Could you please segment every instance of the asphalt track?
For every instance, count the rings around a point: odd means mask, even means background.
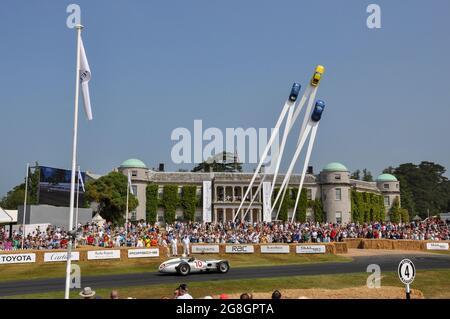
[[[95,276],[85,276],[80,280],[83,287],[89,286],[95,289],[104,288],[114,288],[160,284],[171,284],[175,285],[181,283],[247,279],[267,278],[295,276],[341,274],[366,272],[368,264],[378,264],[382,271],[397,271],[398,264],[404,257],[412,260],[416,267],[416,278],[420,276],[420,270],[450,268],[450,255],[425,255],[403,254],[401,255],[392,255],[374,256],[354,257],[351,262],[332,262],[297,265],[269,266],[230,269],[227,274],[212,273],[206,274],[195,274],[184,277],[173,275],[165,275],[157,273],[144,273]],[[65,278],[54,278],[52,279],[40,279],[24,281],[18,281],[0,282],[0,297],[58,291],[64,291]]]

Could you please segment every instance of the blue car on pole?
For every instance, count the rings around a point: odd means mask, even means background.
[[[325,107],[325,102],[321,100],[317,100],[313,111],[312,114],[311,119],[315,122],[321,121],[320,120]]]
[[[297,100],[299,94],[301,89],[301,85],[297,83],[294,83],[290,94],[289,99],[294,102],[295,101]]]

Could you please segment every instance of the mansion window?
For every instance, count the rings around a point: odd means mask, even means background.
[[[136,170],[132,170],[131,173],[132,178],[133,177],[137,177],[138,173],[138,171]]]
[[[384,189],[389,189],[389,184],[385,184],[383,185]]]
[[[307,198],[308,200],[312,200],[312,189],[309,189],[308,187],[307,192]]]
[[[385,196],[384,199],[384,205],[386,206],[390,206],[390,200],[389,196]]]
[[[336,188],[336,194],[335,199],[339,201],[342,199],[342,193],[341,195],[342,191],[341,188]]]

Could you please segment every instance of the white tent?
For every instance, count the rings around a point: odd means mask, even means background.
[[[0,208],[0,224],[12,224],[17,223],[17,217],[18,211],[16,210],[7,210]]]
[[[97,214],[92,218],[92,222],[95,223],[101,227],[106,221],[106,220],[101,217],[99,213],[95,213]]]

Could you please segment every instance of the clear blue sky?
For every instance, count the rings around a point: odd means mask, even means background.
[[[450,45],[449,38],[450,2],[446,0],[415,1],[316,1],[168,0],[160,1],[72,1],[81,5],[84,30],[83,37],[93,76],[90,82],[94,121],[88,122],[80,112],[79,139],[79,162],[83,169],[104,174],[128,158],[138,157],[152,167],[163,161],[170,171],[182,168],[171,163],[170,152],[174,143],[169,137],[175,127],[193,128],[193,119],[202,119],[204,127],[272,127],[293,82],[307,83],[316,64],[325,64],[327,71],[318,96],[327,102],[312,160],[316,171],[332,160],[342,162],[351,170],[367,167],[375,176],[385,167],[405,162],[434,161],[450,168],[449,128],[450,108]],[[66,7],[71,1],[18,1],[2,0],[0,14],[1,61],[0,126],[1,146],[0,195],[23,180],[26,162],[38,161],[42,165],[70,168],[75,64],[75,32],[66,27]],[[382,30],[369,30],[366,26],[366,6],[375,2],[382,7]]]

